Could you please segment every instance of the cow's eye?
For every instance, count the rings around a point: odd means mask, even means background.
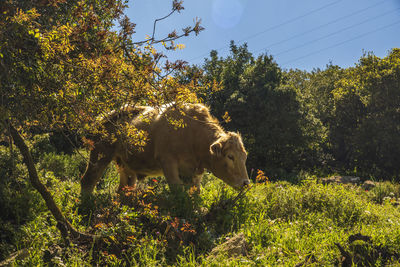
[[[228,158],[233,161],[234,161],[234,156],[232,155],[228,155]]]

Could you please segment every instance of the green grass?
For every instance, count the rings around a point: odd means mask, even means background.
[[[52,151],[38,157],[37,163],[42,181],[48,185],[62,211],[79,230],[100,235],[103,241],[99,244],[84,244],[79,246],[61,238],[53,218],[38,195],[25,180],[26,176],[23,165],[17,162],[17,170],[11,173],[6,167],[11,156],[2,147],[0,164],[3,164],[0,194],[2,208],[8,212],[0,215],[0,260],[4,259],[13,252],[25,248],[29,249],[29,256],[15,261],[14,266],[43,266],[47,265],[84,266],[100,265],[121,266],[293,266],[299,263],[311,263],[315,266],[328,266],[339,265],[343,259],[360,266],[369,266],[393,264],[399,265],[400,231],[400,210],[399,205],[400,185],[389,182],[379,183],[376,188],[366,191],[357,186],[339,185],[321,185],[316,178],[305,176],[301,182],[294,184],[286,182],[270,182],[253,185],[244,196],[233,202],[238,193],[213,176],[205,175],[200,196],[189,191],[171,193],[163,179],[145,181],[141,189],[135,191],[127,190],[121,195],[114,193],[119,182],[114,166],[107,171],[93,198],[84,204],[79,201],[79,173],[83,159],[76,155],[57,155]],[[212,249],[237,233],[243,233],[247,242],[247,255],[233,257],[222,253],[210,256]],[[357,234],[368,236],[366,240],[348,241]],[[347,253],[344,259],[339,246]]]

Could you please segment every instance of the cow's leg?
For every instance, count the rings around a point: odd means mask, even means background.
[[[128,181],[129,177],[129,176],[125,169],[123,164],[122,163],[118,163],[118,160],[117,163],[117,167],[120,179],[119,188],[118,186],[118,191],[121,191],[123,187],[127,186]]]
[[[182,189],[183,189],[183,184],[180,178],[179,177],[179,171],[178,164],[176,160],[170,159],[164,159],[160,160],[164,175],[168,183],[171,190]]]
[[[192,185],[196,187],[196,193],[200,193],[201,187],[202,186],[200,186],[203,175],[201,174],[197,174],[199,175],[194,175],[192,181]]]
[[[129,177],[128,175],[127,186],[134,187],[135,187],[138,179],[136,173],[130,173]]]
[[[137,179],[139,182],[143,180],[145,180],[143,179],[147,177],[147,176],[143,174],[137,174]]]
[[[118,191],[120,191],[126,186],[135,187],[137,179],[137,176],[135,172],[129,170],[122,164],[123,165],[118,165],[118,169],[120,177],[120,183],[118,189]]]
[[[105,169],[111,161],[113,156],[112,154],[108,154],[102,153],[102,150],[94,148],[90,153],[89,160],[86,170],[81,180],[81,195],[90,195],[93,191],[95,186],[99,180]]]

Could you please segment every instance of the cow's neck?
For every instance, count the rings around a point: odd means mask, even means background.
[[[210,148],[212,144],[218,140],[221,136],[225,134],[226,133],[214,133],[209,135],[205,143],[202,148],[202,152],[203,156],[201,157],[202,159],[202,166],[210,171],[214,169],[214,163],[217,158],[216,156],[211,153]]]

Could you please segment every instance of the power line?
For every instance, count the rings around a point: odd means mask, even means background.
[[[286,64],[291,63],[299,60],[313,55],[332,48],[336,47],[351,41],[361,38],[365,36],[382,30],[388,28],[392,26],[400,23],[400,20],[396,21],[396,22],[383,26],[372,31],[367,32],[354,37],[346,40],[327,47],[321,49],[305,55],[283,63],[282,62],[281,66],[288,65]]]
[[[384,0],[379,2],[360,10],[353,12],[349,14],[336,19],[311,29],[295,35],[286,39],[273,43],[255,51],[252,53],[256,53],[261,51],[267,48],[271,48],[272,47],[286,42],[302,36],[309,33],[313,32],[317,30],[335,23],[341,20],[348,18],[372,8],[377,6],[387,1],[388,0]]]
[[[343,1],[344,0],[337,0],[321,7],[317,8],[297,17],[290,19],[281,23],[270,27],[264,30],[239,40],[238,43],[251,39],[269,31],[273,30],[293,22],[310,15],[326,8],[336,4]],[[192,61],[208,55],[210,53],[205,53],[201,55],[191,59],[188,61]],[[230,46],[224,46],[214,50],[218,51],[223,50],[228,48]]]
[[[308,45],[327,38],[344,31],[355,27],[365,23],[376,19],[394,12],[400,9],[400,8],[399,8],[392,10],[376,16],[365,20],[347,27],[346,27],[334,32],[315,39],[311,41],[309,41],[297,46],[280,52],[273,55],[276,56],[281,55],[292,51]]]
[[[307,13],[294,18],[286,21],[282,23],[268,28],[262,31],[249,36],[238,41],[238,42],[242,42],[247,40],[258,36],[269,31],[279,28],[283,26],[291,23],[305,17],[317,12],[321,10],[331,6],[337,3],[342,1],[343,0],[339,0],[328,4],[326,5],[311,11]]]

